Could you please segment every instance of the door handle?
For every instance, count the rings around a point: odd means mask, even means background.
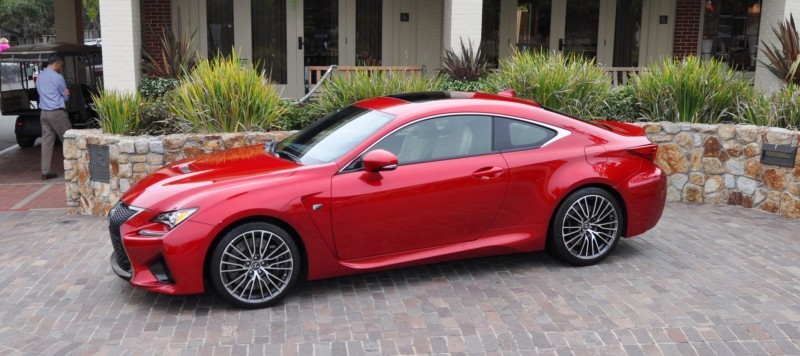
[[[303,38],[301,35],[299,38],[298,36],[298,50],[303,50],[304,43]]]
[[[473,173],[473,177],[486,180],[495,178],[501,175],[504,169],[500,167],[486,167],[478,170]]]
[[[565,46],[564,39],[562,38],[560,38],[558,42],[558,50],[562,52]]]

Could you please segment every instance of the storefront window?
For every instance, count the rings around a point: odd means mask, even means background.
[[[704,4],[704,18],[703,35],[701,43],[701,56],[705,59],[716,59],[728,63],[733,69],[751,71],[755,71],[762,0],[706,0]]]
[[[219,54],[224,56],[228,56],[232,53],[234,42],[233,7],[233,0],[207,0],[208,44],[209,57],[213,57]]]
[[[253,0],[251,4],[252,40],[253,59],[258,68],[264,71],[271,80],[279,84],[287,84],[287,45],[286,0]]]
[[[382,1],[368,0],[357,0],[356,5],[356,65],[380,66],[382,63]]]
[[[489,63],[494,66],[498,66],[500,39],[499,31],[500,25],[500,1],[494,0],[483,0],[482,25],[481,41],[480,45],[481,51],[484,56]],[[465,46],[470,46],[466,42]]]
[[[526,1],[518,1],[516,21],[517,20],[516,32],[517,36],[516,46],[521,50],[548,50],[550,47],[550,38],[551,16],[552,0],[528,0]]]

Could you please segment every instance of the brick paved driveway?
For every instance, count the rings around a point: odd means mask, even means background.
[[[162,354],[300,354],[304,355],[470,353],[546,354],[565,353],[586,354],[800,354],[800,222],[736,207],[669,204],[661,224],[641,238],[623,241],[615,253],[599,267],[568,268],[542,253],[471,260],[301,284],[284,302],[271,309],[242,311],[230,308],[210,294],[190,297],[167,297],[134,289],[111,274],[107,261],[111,250],[103,218],[67,216],[54,210],[0,212],[0,354]]]

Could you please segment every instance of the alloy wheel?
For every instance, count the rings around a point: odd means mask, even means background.
[[[619,234],[620,222],[617,210],[613,204],[605,197],[598,195],[587,195],[578,199],[568,208],[561,225],[561,235],[568,252],[579,259],[589,260],[604,256],[613,245]]]
[[[296,264],[294,253],[284,238],[273,232],[265,230],[251,230],[242,233],[233,238],[224,249],[220,258],[218,268],[220,280],[227,293],[231,296],[245,303],[252,304],[257,304],[271,301],[282,293],[292,282]]]

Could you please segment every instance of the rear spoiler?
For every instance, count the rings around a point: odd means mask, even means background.
[[[596,125],[618,134],[625,136],[646,136],[645,130],[641,127],[630,124],[615,121],[601,120],[595,120],[590,122]]]

